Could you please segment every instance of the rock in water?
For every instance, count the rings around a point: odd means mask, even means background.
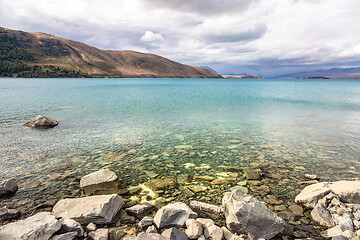
[[[165,206],[158,210],[154,218],[154,222],[157,228],[160,229],[166,227],[182,227],[189,218],[196,218],[197,214],[191,210],[189,206],[184,203],[178,202],[176,203],[170,204]]]
[[[54,120],[42,115],[40,115],[32,119],[25,123],[24,122],[24,126],[25,126],[33,128],[50,128],[54,127],[58,125],[58,121]]]
[[[117,193],[119,189],[119,182],[116,173],[108,169],[103,169],[85,176],[81,178],[80,183],[80,188],[83,189],[86,195],[91,195],[110,194]]]
[[[53,215],[57,218],[61,217],[66,219],[70,218],[82,224],[87,224],[91,222],[98,224],[112,223],[112,222],[119,211],[123,203],[122,197],[116,194],[110,195],[100,195],[88,197],[72,199],[65,199],[61,200],[54,206],[53,211]]]
[[[227,226],[230,231],[237,234],[246,233],[253,239],[260,239],[258,238],[270,239],[276,235],[284,231],[287,224],[284,220],[274,214],[269,210],[265,204],[252,197],[248,195],[244,192],[240,190],[234,190],[234,191],[225,193],[222,203],[224,208]]]
[[[0,239],[7,239],[40,240],[47,240],[56,232],[61,228],[61,223],[53,216],[48,212],[41,212],[24,220],[20,220],[20,221],[8,224],[0,227]]]
[[[9,180],[6,180],[0,184],[0,197],[8,195],[14,193],[18,190],[18,187],[15,181],[11,179],[7,179]]]

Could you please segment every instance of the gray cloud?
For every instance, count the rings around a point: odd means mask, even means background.
[[[165,8],[177,11],[183,11],[196,13],[204,15],[208,15],[227,14],[239,13],[247,10],[252,3],[257,2],[257,0],[205,0],[207,1],[201,0],[170,0],[172,1],[166,0],[141,0],[147,8]]]

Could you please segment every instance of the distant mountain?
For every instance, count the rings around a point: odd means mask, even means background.
[[[360,79],[360,67],[355,67],[357,68],[334,68],[326,70],[320,70],[308,72],[302,72],[289,74],[278,76],[276,77],[279,78],[312,78],[312,79],[317,78],[321,78],[342,79]]]
[[[219,73],[210,67],[208,66],[199,66],[201,67],[209,70],[213,72],[218,74]]]
[[[66,39],[43,33],[31,33],[0,28],[0,76],[7,77],[115,77],[161,78],[221,78],[220,75],[208,69],[181,64],[163,57],[152,54],[147,54],[128,50],[120,51],[103,50],[78,42]]]
[[[265,78],[255,75],[243,74],[245,75],[222,75],[223,78],[231,78],[246,79],[263,79]]]

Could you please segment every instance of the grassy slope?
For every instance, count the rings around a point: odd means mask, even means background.
[[[43,33],[30,33],[6,29],[7,33],[0,33],[16,37],[21,43],[26,50],[35,54],[37,60],[26,63],[30,65],[52,65],[67,69],[81,70],[81,72],[86,73],[92,76],[117,77],[178,77],[201,78],[221,78],[221,76],[207,69],[185,65],[167,59],[153,54],[146,54],[133,51],[117,51],[101,50],[91,46],[78,42],[66,39]]]

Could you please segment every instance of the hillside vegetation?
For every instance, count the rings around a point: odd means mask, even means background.
[[[101,50],[91,46],[78,42],[58,37],[43,33],[30,33],[2,28],[0,28],[0,76],[3,77],[137,77],[202,78],[221,78],[221,76],[207,69],[199,67],[194,67],[178,63],[153,54],[146,54],[128,50],[120,51]]]

